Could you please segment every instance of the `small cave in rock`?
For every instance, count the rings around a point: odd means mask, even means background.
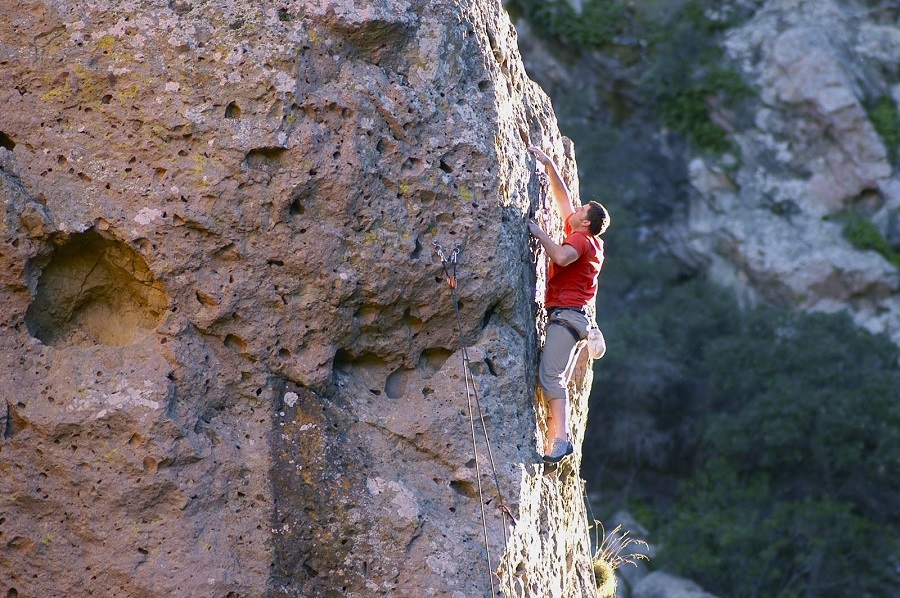
[[[105,237],[93,230],[73,235],[63,244],[56,248],[44,266],[39,269],[34,298],[26,313],[25,321],[31,335],[49,346],[92,345],[126,346],[134,344],[154,329],[165,317],[169,300],[160,282],[156,280],[143,258],[123,242]]]
[[[12,151],[16,145],[15,141],[4,132],[0,130],[0,146],[10,151]]]
[[[429,377],[439,371],[448,359],[452,356],[453,352],[447,349],[441,347],[427,348],[421,353],[417,364],[417,368],[422,371]]]
[[[332,375],[352,380],[357,384],[366,388],[374,395],[381,396],[385,390],[395,395],[389,398],[397,398],[404,391],[406,382],[406,374],[401,371],[395,371],[392,377],[390,365],[379,356],[368,352],[358,355],[352,355],[345,349],[339,349],[335,355]]]
[[[241,110],[235,101],[231,101],[226,107],[224,115],[226,119],[239,119],[241,116]]]
[[[477,498],[477,493],[473,483],[465,480],[453,480],[449,482],[449,487],[460,495],[469,498]]]
[[[387,378],[385,386],[385,393],[389,399],[397,399],[401,397],[405,394],[410,372],[404,369],[393,371]]]
[[[252,149],[245,155],[244,164],[251,169],[268,170],[277,169],[282,158],[287,151],[287,148],[277,147],[261,147]]]

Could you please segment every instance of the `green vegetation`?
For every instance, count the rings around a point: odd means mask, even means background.
[[[649,24],[651,64],[641,85],[650,105],[654,107],[664,124],[686,136],[700,150],[715,153],[722,153],[735,150],[726,130],[711,117],[712,110],[728,110],[738,102],[752,95],[752,91],[735,72],[726,67],[719,43],[722,32],[731,24],[730,20],[713,20],[707,16],[707,9],[713,7],[715,3],[692,0],[685,3],[679,12],[666,20]]]
[[[573,47],[580,48],[595,48],[611,42],[616,33],[621,31],[626,21],[626,11],[621,3],[608,0],[588,0],[584,4],[581,14],[577,14],[568,0],[513,0],[507,7],[510,13],[523,15],[542,36],[557,38]]]
[[[723,463],[697,475],[698,481],[686,487],[683,500],[664,529],[663,540],[669,548],[661,557],[663,564],[699,581],[707,589],[720,595],[740,597],[761,596],[793,597],[808,596],[877,596],[890,587],[889,572],[882,561],[887,549],[885,534],[856,513],[852,504],[825,498],[778,499],[763,475],[749,479],[739,478]],[[882,545],[873,547],[873,540]]]
[[[884,596],[896,581],[889,558],[899,552],[895,504],[900,503],[900,351],[887,338],[862,331],[844,315],[802,314],[762,307],[742,311],[728,293],[695,279],[667,288],[661,283],[651,283],[605,331],[612,347],[597,375],[588,437],[595,441],[590,465],[609,477],[603,483],[632,499],[654,504],[653,522],[646,522],[660,533],[663,548],[655,564],[695,579],[711,592],[729,596]]]
[[[666,126],[682,134],[700,151],[720,153],[737,151],[720,119],[714,119],[711,114],[728,112],[753,93],[736,72],[727,67],[720,46],[721,34],[738,19],[747,15],[726,13],[714,0],[688,0],[673,12],[649,2],[635,4],[606,0],[588,0],[579,15],[567,0],[515,0],[507,6],[512,14],[524,16],[539,35],[556,40],[572,50],[625,49],[633,55],[635,46],[642,47],[639,58],[646,68],[641,87],[647,103]],[[617,47],[616,36],[624,33],[630,47]],[[707,16],[717,10],[715,19]]]
[[[888,339],[859,330],[845,315],[797,314],[760,308],[740,313],[727,333],[708,339],[697,368],[709,408],[700,419],[701,441],[693,455],[696,473],[679,492],[679,501],[662,533],[669,548],[660,559],[699,579],[713,592],[737,596],[832,596],[876,594],[890,586],[890,565],[880,557],[896,553],[896,533],[891,531],[892,506],[900,497],[900,352]]]
[[[896,166],[898,161],[898,146],[900,146],[900,117],[895,101],[889,96],[881,96],[874,105],[868,107],[868,115],[874,127],[882,138],[888,154],[889,161]]]
[[[900,252],[894,249],[891,245],[881,234],[875,225],[855,210],[847,210],[831,215],[829,219],[844,223],[844,236],[856,249],[876,251],[894,266],[900,269]]]

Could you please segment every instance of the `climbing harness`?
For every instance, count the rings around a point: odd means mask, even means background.
[[[581,342],[584,338],[579,330],[572,324],[567,321],[560,318],[551,316],[549,323],[554,324],[561,326],[567,330],[573,337],[576,343]]]
[[[484,496],[481,481],[479,455],[476,440],[476,431],[473,404],[477,410],[497,493],[498,507],[504,515],[503,535],[505,545],[508,541],[505,520],[507,516],[515,527],[516,521],[503,499],[488,433],[466,347],[460,313],[457,292],[457,259],[460,252],[460,245],[455,246],[449,256],[437,241],[432,241],[441,262],[442,268],[449,284],[458,329],[460,349],[463,361],[463,366],[466,383],[467,403],[476,474],[477,485],[482,519],[482,524],[488,571],[492,594],[495,595],[493,574],[488,537]]]
[[[571,323],[556,316],[551,315],[549,319],[549,324],[555,324],[563,327],[571,334],[577,344],[582,341],[586,341],[586,345],[589,353],[592,359],[598,360],[604,356],[606,351],[606,345],[605,338],[593,319],[589,317],[587,334],[584,337],[581,332]]]

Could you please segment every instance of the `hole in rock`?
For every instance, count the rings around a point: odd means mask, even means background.
[[[483,316],[482,321],[482,329],[486,328],[490,323],[494,315],[496,315],[499,308],[499,303],[494,303],[486,310]]]
[[[485,358],[484,362],[487,368],[491,375],[495,377],[498,376],[497,370],[496,366],[494,362],[491,358]]]
[[[289,212],[290,216],[294,216],[301,215],[306,211],[301,201],[301,197],[295,197],[292,201],[289,208]]]
[[[168,297],[141,256],[124,243],[103,236],[92,230],[71,236],[66,243],[56,248],[49,261],[39,273],[34,299],[26,312],[25,321],[31,335],[49,346],[92,345],[126,346],[134,344],[151,332],[162,320],[167,310]]]
[[[423,161],[417,158],[408,158],[401,168],[401,174],[405,176],[417,176],[422,174],[425,169],[425,165]]]
[[[370,393],[376,396],[382,396],[382,387],[387,391],[394,392],[394,386],[397,382],[388,383],[387,379],[392,375],[389,366],[380,356],[370,353],[364,353],[360,355],[353,355],[345,349],[341,349],[335,354],[332,376],[339,372],[353,380],[361,386],[368,389]]]
[[[410,256],[413,260],[417,259],[421,256],[422,248],[421,235],[415,239],[414,249]]]
[[[6,403],[5,424],[0,431],[0,438],[7,439],[7,440],[11,438],[20,431],[27,427],[28,423],[18,412],[17,408],[10,403]],[[18,407],[22,407],[20,403]]]
[[[226,106],[224,117],[227,119],[236,119],[240,118],[241,114],[241,110],[239,106],[233,101]]]
[[[227,334],[224,340],[224,345],[229,348],[243,355],[247,353],[247,344],[242,338],[237,335],[233,334]]]
[[[16,144],[13,139],[8,136],[4,131],[0,131],[0,146],[12,152]]]
[[[470,498],[476,498],[476,492],[474,486],[471,482],[462,480],[454,480],[449,483],[450,488],[460,495]]]
[[[435,373],[440,370],[453,353],[453,352],[447,349],[439,347],[425,349],[421,354],[417,364],[418,368],[425,371],[430,374]]]
[[[407,370],[397,370],[389,375],[386,381],[385,392],[389,399],[397,399],[405,394],[409,373]]]
[[[246,154],[244,162],[250,168],[265,170],[277,168],[280,160],[287,150],[280,147],[262,147],[252,149]]]

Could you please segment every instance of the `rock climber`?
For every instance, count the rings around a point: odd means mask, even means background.
[[[581,342],[586,337],[590,322],[587,309],[596,298],[598,276],[604,261],[604,243],[599,237],[609,226],[610,217],[606,209],[595,200],[574,209],[569,192],[554,161],[538,147],[530,146],[529,150],[544,167],[549,178],[550,191],[560,216],[565,222],[565,239],[559,245],[533,220],[529,221],[529,231],[544,248],[550,260],[545,301],[549,321],[539,367],[538,378],[541,389],[549,404],[544,461],[555,464],[574,451],[568,433],[568,418],[569,412],[568,385]]]

